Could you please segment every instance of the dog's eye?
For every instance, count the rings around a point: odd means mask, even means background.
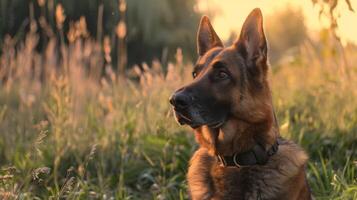
[[[195,78],[197,77],[197,72],[192,72],[192,77]]]
[[[224,71],[219,71],[217,75],[217,78],[222,80],[225,79],[226,79],[230,76]]]

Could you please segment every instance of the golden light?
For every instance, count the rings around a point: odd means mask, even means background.
[[[262,12],[265,17],[272,15],[279,9],[283,9],[287,6],[291,6],[302,10],[309,32],[315,32],[321,29],[329,26],[328,20],[322,17],[319,21],[319,7],[313,5],[311,0],[252,0],[248,1],[244,0],[198,0],[198,10],[202,12],[215,15],[212,23],[223,40],[228,39],[232,31],[233,32],[239,32],[242,24],[244,20],[251,10],[257,7],[261,8]],[[350,42],[357,43],[357,14],[349,11],[344,2],[341,2],[338,7],[338,11],[340,16],[339,23],[339,33],[343,43]],[[352,6],[357,6],[353,3]]]

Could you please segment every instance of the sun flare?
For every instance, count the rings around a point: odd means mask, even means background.
[[[294,8],[300,9],[303,13],[308,31],[313,33],[329,26],[327,19],[323,17],[319,17],[319,6],[313,6],[311,0],[281,0],[277,1],[271,0],[253,0],[249,1],[239,0],[198,0],[198,9],[204,13],[215,16],[213,22],[214,27],[224,40],[228,39],[231,33],[239,31],[243,21],[250,11],[256,7],[261,8],[264,16],[272,15],[278,10],[284,9],[285,7],[290,6]],[[338,10],[340,17],[338,21],[339,23],[339,34],[343,43],[350,42],[357,43],[357,27],[352,25],[357,22],[357,14],[353,12],[348,11],[347,7],[344,3],[340,3]]]

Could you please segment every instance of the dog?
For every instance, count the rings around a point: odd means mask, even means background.
[[[225,48],[213,28],[208,17],[203,16],[200,23],[197,36],[198,59],[193,70],[193,81],[173,93],[169,100],[173,107],[175,118],[182,125],[188,125],[194,130],[196,141],[201,145],[191,158],[187,176],[189,194],[192,200],[246,200],[255,199],[307,200],[312,198],[306,177],[305,170],[308,157],[302,148],[290,141],[284,139],[279,136],[279,129],[273,108],[271,92],[267,77],[269,68],[267,57],[267,43],[263,27],[263,17],[260,9],[256,8],[249,15],[244,22],[239,38],[230,46]]]

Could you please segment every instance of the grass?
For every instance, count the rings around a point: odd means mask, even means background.
[[[37,34],[29,33],[26,42],[15,47],[10,38],[5,41],[2,55],[0,59],[0,136],[0,199],[187,199],[185,176],[189,158],[197,147],[192,133],[188,128],[178,126],[174,120],[168,102],[168,96],[178,87],[189,80],[192,64],[183,62],[179,50],[176,61],[165,66],[156,61],[149,67],[145,64],[142,69],[136,67],[127,73],[131,77],[122,77],[114,73],[110,62],[103,67],[102,46],[90,39],[79,39],[68,45],[56,46],[55,41],[50,41],[42,54],[35,51]],[[304,147],[310,156],[310,161],[307,167],[309,184],[316,199],[357,199],[357,86],[357,66],[346,66],[341,64],[340,55],[327,56],[309,45],[301,48],[302,54],[296,56],[291,60],[274,66],[271,75],[272,89],[282,135],[297,142]],[[357,50],[345,48],[346,54],[351,64],[355,63]]]

